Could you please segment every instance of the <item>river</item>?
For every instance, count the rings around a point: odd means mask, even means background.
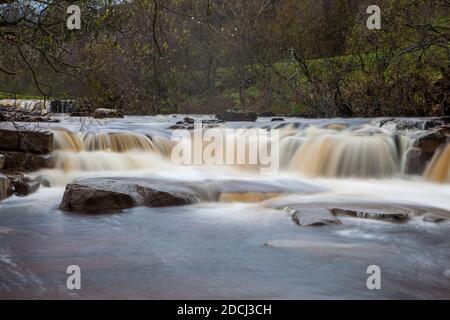
[[[184,115],[176,115],[88,121],[62,116],[60,123],[39,124],[54,130],[58,149],[56,167],[32,174],[45,176],[53,185],[24,198],[12,197],[0,202],[0,298],[115,299],[396,299],[410,298],[450,299],[450,223],[425,223],[422,216],[413,216],[405,224],[351,217],[339,217],[343,224],[300,228],[280,207],[292,204],[327,208],[343,205],[376,205],[417,208],[450,216],[450,184],[437,171],[446,173],[448,160],[435,160],[437,168],[429,168],[423,177],[405,174],[404,157],[420,128],[403,130],[380,125],[379,119],[322,119],[312,120],[288,118],[282,123],[271,122],[269,118],[259,118],[256,123],[227,123],[230,128],[280,128],[280,169],[275,176],[266,176],[254,169],[208,165],[174,165],[167,156],[171,147],[169,127],[182,119]],[[100,213],[95,215],[63,212],[58,209],[66,184],[77,178],[90,176],[171,178],[194,184],[205,179],[248,181],[287,184],[293,181],[313,187],[311,192],[258,199],[235,196],[216,202],[205,202],[194,205],[160,208],[137,207],[113,214]],[[66,269],[70,264],[81,267],[81,290],[68,290]],[[375,264],[381,269],[381,290],[368,290],[366,268]],[[208,120],[212,117],[197,115],[196,120]]]

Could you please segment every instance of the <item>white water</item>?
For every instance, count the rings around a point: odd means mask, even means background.
[[[173,145],[167,128],[184,117],[131,117],[94,123],[80,123],[78,119],[62,118],[63,131],[48,123],[56,132],[56,168],[33,173],[46,176],[55,187],[42,189],[27,198],[12,197],[0,203],[0,226],[14,230],[17,235],[0,234],[0,297],[46,298],[50,297],[73,298],[332,298],[448,298],[450,294],[448,283],[448,266],[450,261],[448,239],[449,224],[426,223],[418,216],[403,224],[342,217],[343,225],[301,229],[282,211],[275,208],[293,205],[328,208],[343,205],[386,205],[396,207],[420,208],[428,212],[450,212],[450,183],[434,183],[430,172],[423,177],[404,175],[404,154],[414,143],[408,132],[393,132],[374,127],[367,120],[349,120],[343,126],[329,126],[332,120],[314,120],[298,125],[292,123],[281,129],[281,169],[275,176],[262,176],[257,171],[238,166],[174,165],[168,156]],[[233,195],[217,203],[203,203],[193,206],[161,208],[133,208],[121,214],[92,216],[63,213],[58,208],[66,184],[77,178],[89,176],[158,177],[176,179],[193,184],[206,180],[277,183],[287,185],[293,181],[311,186],[315,191],[308,194],[286,194],[267,198],[256,195]],[[89,281],[80,293],[71,294],[59,289],[64,283],[64,271],[68,264],[80,264],[89,276]],[[383,272],[383,290],[375,295],[366,288],[366,267],[371,264],[381,265]],[[243,123],[229,124],[234,127],[275,126],[265,118],[253,124]],[[441,168],[443,162],[440,153],[429,167]]]

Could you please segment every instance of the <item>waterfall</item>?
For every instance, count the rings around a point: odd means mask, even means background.
[[[408,143],[408,139],[399,138],[399,146],[397,146],[395,136],[384,130],[372,127],[363,127],[356,130],[344,130],[337,132],[333,130],[310,127],[291,136],[285,136],[282,140],[280,146],[281,163],[287,164],[287,169],[302,173],[307,176],[342,177],[385,177],[400,173],[402,157]]]
[[[192,164],[199,165],[232,166],[241,170],[254,172],[262,167],[261,163],[241,163],[237,152],[239,144],[244,149],[244,159],[250,160],[250,151],[265,155],[272,152],[261,152],[269,148],[276,141],[279,146],[279,167],[282,171],[314,177],[338,177],[380,178],[406,174],[407,168],[406,154],[414,144],[414,139],[398,132],[391,132],[370,126],[365,126],[337,131],[318,127],[297,128],[291,124],[279,129],[279,134],[275,140],[269,135],[264,139],[254,136],[255,128],[230,131],[222,130],[225,140],[217,144],[215,148],[211,148],[211,140],[200,134],[200,139],[194,130],[180,141],[191,153]],[[170,164],[172,152],[179,146],[180,142],[160,135],[149,136],[131,131],[108,131],[76,133],[63,129],[54,129],[55,157],[55,168],[65,171],[90,171],[154,169],[155,162],[162,161]],[[446,149],[436,155],[426,169],[425,178],[434,181],[444,182],[449,180],[450,147],[448,145]],[[193,157],[195,148],[199,148],[204,153],[214,156],[222,154],[225,162],[208,162],[202,158],[198,161]],[[267,133],[275,129],[268,129]]]
[[[132,170],[150,169],[154,167],[154,161],[160,161],[156,158],[170,154],[171,141],[160,137],[157,138],[155,143],[148,137],[142,134],[127,131],[113,132],[102,132],[74,133],[66,129],[53,129],[54,136],[55,152],[55,168],[65,171],[104,171],[115,170],[119,171]]]
[[[86,133],[75,134],[66,129],[53,130],[54,133],[55,149],[63,151],[70,151],[74,152],[85,151],[89,152],[98,151],[107,151],[119,153],[123,153],[133,151],[151,152],[155,149],[151,139],[144,135],[132,132],[102,132],[94,133],[90,132]]]
[[[14,99],[2,99],[4,100],[0,100],[0,106],[3,106],[12,108],[16,108],[21,110],[30,111],[34,111],[45,112],[49,109],[50,103],[49,101],[39,100],[34,100]]]
[[[313,176],[344,177],[378,177],[391,176],[398,171],[398,158],[396,146],[394,140],[388,136],[377,136],[325,135],[325,136],[308,139],[301,146],[292,159],[290,167],[295,170],[299,171],[306,175]]]
[[[425,178],[429,180],[442,183],[446,182],[450,182],[450,144],[447,144],[446,147],[439,152],[436,152],[434,156],[428,165],[424,174]]]

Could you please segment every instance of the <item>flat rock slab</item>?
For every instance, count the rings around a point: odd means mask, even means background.
[[[0,151],[4,157],[4,169],[11,170],[29,171],[33,171],[38,170],[42,168],[50,168],[54,166],[54,158],[53,154],[38,154],[16,151]]]
[[[73,183],[67,185],[60,208],[65,211],[95,213],[102,213],[121,210],[139,206],[158,207],[186,205],[196,203],[200,201],[201,195],[191,188],[181,185],[178,181],[137,178],[91,178],[77,180]]]
[[[345,207],[341,208],[334,208],[330,209],[333,214],[339,216],[348,216],[357,218],[361,218],[379,220],[394,222],[403,222],[407,221],[410,217],[412,211],[402,208],[391,207],[373,208],[364,208],[350,207],[348,208]]]
[[[302,207],[298,208],[292,207],[285,207],[283,210],[289,214],[294,223],[300,226],[305,227],[317,226],[332,225],[342,224],[340,220],[335,216],[326,208],[309,207]]]
[[[426,213],[423,217],[423,221],[425,222],[434,223],[440,223],[450,221],[448,218],[437,214],[430,213]]]
[[[0,148],[4,150],[9,150],[42,153],[48,153],[53,151],[53,134],[51,131],[40,128],[35,125],[23,125],[19,124],[15,125],[10,122],[0,123]]]
[[[298,181],[259,181],[237,180],[222,180],[182,181],[163,178],[139,178],[112,177],[108,178],[96,178],[78,179],[74,183],[67,185],[60,208],[65,211],[100,213],[120,210],[140,206],[159,207],[192,204],[201,201],[212,201],[227,200],[242,201],[255,198],[262,200],[275,195],[289,193],[305,193],[320,192],[324,190]]]

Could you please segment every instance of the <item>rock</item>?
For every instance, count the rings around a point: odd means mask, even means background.
[[[403,118],[391,118],[389,119],[384,119],[380,121],[380,127],[393,129],[398,130],[426,130],[438,127],[445,123],[440,118],[432,119],[417,119],[411,118],[413,119]]]
[[[49,188],[51,187],[51,184],[48,179],[41,175],[39,176],[38,176],[34,179],[38,182],[44,187]]]
[[[170,126],[168,129],[173,130],[181,129],[186,130],[194,130],[195,126],[195,120],[191,118],[187,117],[182,120],[184,121],[179,121],[174,125]],[[213,128],[218,126],[219,124],[224,122],[224,121],[217,119],[214,119],[210,120],[201,120],[202,128]]]
[[[182,205],[196,203],[200,201],[217,201],[221,200],[230,201],[243,201],[249,197],[258,197],[262,200],[284,193],[311,193],[323,191],[313,185],[287,180],[256,181],[242,180],[231,180],[227,181],[210,180],[187,182],[157,178],[119,178],[96,178],[80,179],[67,186],[60,209],[67,211],[88,212],[105,212],[116,211],[137,206],[143,206],[156,207]]]
[[[271,121],[272,122],[285,121],[285,119],[280,117],[276,118],[272,118]]]
[[[422,159],[422,152],[420,148],[415,148],[413,147],[408,150],[405,155],[405,172],[406,174],[415,175],[421,175],[423,172],[425,167],[425,163]]]
[[[49,111],[53,113],[70,113],[74,111],[76,109],[75,102],[71,100],[54,100],[50,101],[50,106]]]
[[[425,222],[434,223],[439,223],[448,221],[449,219],[445,217],[442,217],[442,216],[430,213],[426,213],[423,218],[424,223]]]
[[[10,187],[9,180],[6,176],[0,173],[0,201],[7,198],[9,195],[9,191]]]
[[[61,210],[77,212],[98,213],[117,211],[138,206],[159,207],[176,206],[192,204],[199,201],[201,196],[191,188],[185,186],[177,181],[136,178],[91,178],[89,179],[76,180],[74,183],[67,185],[60,207]]]
[[[256,121],[257,117],[256,113],[254,112],[245,112],[229,110],[217,116],[218,119],[224,121],[234,122],[241,121],[248,121],[252,122]]]
[[[336,217],[328,210],[324,208],[312,207],[311,208],[305,207],[298,207],[300,208],[292,207],[285,207],[283,210],[289,214],[295,224],[305,227],[316,226],[330,225],[341,224],[341,221]]]
[[[245,192],[243,193],[222,193],[220,196],[219,201],[222,202],[231,202],[252,203],[261,202],[281,195],[283,194],[277,193],[273,193],[267,192],[269,193],[248,192]]]
[[[0,149],[7,150],[43,153],[47,153],[53,151],[53,132],[39,128],[35,126],[27,125],[18,125],[16,126],[12,123],[7,122],[5,123],[0,123]]]
[[[98,119],[111,118],[124,118],[123,114],[118,111],[119,110],[113,109],[99,108],[94,111],[93,117]]]
[[[52,154],[35,154],[23,152],[5,151],[1,151],[5,159],[4,164],[4,168],[8,170],[34,171],[43,168],[50,168],[54,166],[54,158]]]
[[[396,222],[404,222],[409,219],[410,211],[402,208],[386,207],[380,208],[334,208],[330,210],[333,214],[337,216],[341,215],[354,217],[359,218],[371,219],[387,221]]]
[[[40,185],[40,183],[28,177],[24,177],[22,174],[22,176],[10,177],[10,182],[12,190],[13,193],[18,196],[26,196],[35,192],[39,189]]]
[[[193,124],[194,124],[195,120],[194,119],[189,117],[185,117],[183,120],[184,123]]]
[[[2,154],[0,154],[0,168],[1,170],[4,166],[5,156]]]
[[[433,156],[435,152],[438,148],[442,146],[449,140],[449,136],[445,128],[440,128],[440,129],[429,132],[422,134],[417,138],[414,146],[420,149],[422,153],[421,156],[423,161],[426,162],[430,160]]]

